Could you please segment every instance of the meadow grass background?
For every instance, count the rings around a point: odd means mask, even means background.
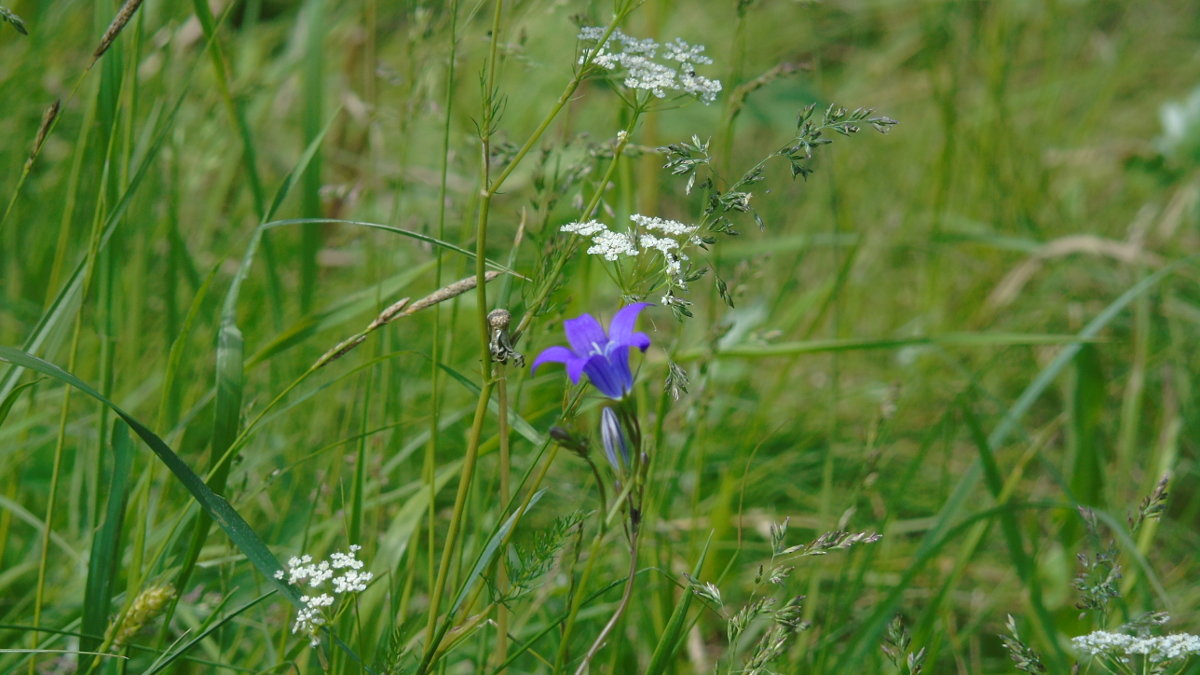
[[[643,672],[686,596],[684,572],[718,585],[733,612],[746,600],[770,548],[768,524],[790,517],[789,544],[838,528],[883,533],[879,542],[799,561],[783,595],[802,595],[810,626],[772,667],[782,673],[892,672],[878,645],[886,622],[901,614],[930,672],[1008,672],[1013,666],[998,637],[1010,612],[1053,670],[1066,666],[1065,639],[1100,627],[1076,610],[1077,555],[1117,540],[1125,571],[1111,626],[1143,610],[1168,610],[1174,631],[1200,632],[1196,375],[1199,371],[1200,144],[1163,154],[1160,108],[1200,87],[1200,6],[1190,2],[750,2],[679,2],[648,0],[623,26],[629,34],[706,44],[726,93],[784,63],[790,71],[749,94],[731,126],[727,97],[651,115],[630,138],[639,155],[622,161],[604,201],[615,210],[696,221],[701,205],[661,170],[656,145],[711,136],[717,166],[735,173],[786,143],[805,104],[868,106],[901,122],[885,137],[868,130],[820,149],[812,178],[795,182],[776,164],[752,202],[766,222],[712,246],[711,263],[732,288],[736,309],[725,306],[706,278],[691,286],[694,318],[679,324],[663,307],[647,310],[640,324],[654,339],[638,374],[642,416],[657,428],[637,594],[594,671]],[[202,477],[233,442],[238,452],[218,490],[279,559],[359,546],[377,580],[333,626],[347,648],[313,648],[289,631],[292,609],[279,593],[227,617],[272,588],[222,530],[208,525],[179,481],[136,439],[126,444],[112,411],[49,376],[0,370],[0,671],[68,668],[75,658],[14,650],[78,650],[82,626],[105,627],[145,588],[176,581],[195,558],[168,625],[158,616],[107,669],[140,672],[165,653],[169,672],[360,670],[350,651],[377,669],[405,644],[421,645],[436,562],[445,538],[481,378],[475,292],[397,321],[288,391],[319,357],[400,297],[418,298],[475,271],[469,257],[408,237],[343,223],[271,228],[248,267],[242,261],[260,221],[329,217],[385,224],[475,250],[481,78],[494,5],[463,1],[457,9],[454,81],[447,91],[452,15],[442,2],[216,2],[210,15],[195,4],[147,2],[90,70],[93,54],[120,3],[16,0],[4,5],[26,22],[27,37],[0,23],[0,198],[12,207],[0,227],[0,345],[22,348],[77,375],[155,432]],[[534,166],[594,165],[586,143],[606,143],[621,126],[621,107],[607,86],[586,82],[491,205],[487,257],[533,277],[560,225],[580,218],[575,191],[538,190]],[[494,148],[526,140],[572,75],[577,13],[607,22],[610,3],[529,1],[503,5],[496,84],[505,101]],[[523,546],[577,508],[589,516],[536,588],[511,606],[511,672],[550,672],[576,554],[595,534],[596,489],[586,464],[561,451],[547,470],[544,495],[515,528]],[[508,367],[508,397],[523,421],[511,434],[513,480],[546,467],[545,432],[560,416],[567,382],[560,371]],[[596,259],[575,255],[547,312],[532,321],[518,348],[529,356],[561,340],[561,319],[587,312],[608,317],[623,302]],[[498,499],[499,431],[488,415],[449,591],[467,581],[476,556],[512,510]],[[696,600],[669,670],[683,673],[729,667],[724,620]],[[448,672],[490,672],[496,640],[491,607],[438,663]],[[580,657],[618,601],[616,587],[585,604],[570,651]],[[1124,519],[1166,474],[1172,478],[1166,512],[1131,538]],[[629,555],[611,532],[587,593],[624,580]],[[506,274],[488,287],[520,321],[532,294],[527,281]],[[690,374],[690,392],[676,402],[661,394],[669,357]],[[26,179],[22,174],[45,110],[56,99],[63,105]],[[1104,516],[1101,542],[1090,538],[1074,507],[1083,502]],[[171,643],[222,622],[178,657]]]

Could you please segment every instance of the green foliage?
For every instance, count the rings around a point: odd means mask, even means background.
[[[835,2],[619,3],[130,2],[24,2],[0,11],[0,122],[0,612],[0,671],[155,672],[655,672],[1065,672],[1081,656],[1070,639],[1101,630],[1146,640],[1200,632],[1196,412],[1199,408],[1200,86],[1190,62],[1200,10],[1194,3],[841,3]],[[562,320],[590,312],[606,323],[623,303],[652,301],[639,323],[653,345],[631,361],[637,381],[620,414],[637,470],[609,471],[597,422],[606,401],[555,371],[519,366],[561,339]],[[330,611],[316,645],[290,629],[303,600],[273,573],[291,556],[323,557],[354,543],[373,577],[368,588]],[[632,57],[610,69],[597,48],[623,49],[652,38],[671,85],[661,98]],[[587,253],[594,242],[560,228],[595,220],[631,245],[616,261]],[[665,220],[696,230],[671,242],[634,239]]]

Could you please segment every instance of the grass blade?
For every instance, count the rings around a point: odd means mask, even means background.
[[[160,655],[145,672],[145,675],[151,675],[161,671],[183,656],[203,640],[211,635],[220,628],[241,614],[275,594],[275,591],[270,591],[251,600],[207,626],[190,639]]]
[[[32,380],[21,385],[13,389],[0,403],[0,427],[4,423],[23,390],[34,387],[40,380]]]
[[[109,482],[108,498],[103,522],[93,538],[89,560],[80,628],[81,635],[80,646],[81,651],[93,651],[99,648],[109,618],[115,573],[120,564],[121,543],[126,505],[128,500],[133,451],[132,441],[125,424],[118,422],[112,429],[113,462]]]
[[[33,354],[45,351],[47,346],[56,343],[63,335],[68,326],[68,322],[76,313],[82,301],[82,293],[88,259],[86,255],[77,265],[71,276],[39,320],[33,331],[24,343],[21,351]],[[107,245],[166,139],[187,92],[187,87],[166,116],[155,138],[143,156],[119,200],[108,213],[102,226],[95,253],[103,250]],[[14,389],[22,368],[10,367],[0,378],[0,398],[6,397]]]
[[[667,670],[682,643],[687,627],[687,615],[695,595],[685,586],[682,598],[676,605],[669,618],[663,633],[659,638],[646,671],[646,675],[659,675]],[[692,571],[693,577],[699,576],[703,567],[711,540],[709,536]]]
[[[416,278],[430,270],[434,263],[430,261],[416,266],[377,285],[340,297],[332,304],[321,310],[301,318],[248,358],[245,366],[249,368],[307,341],[316,334],[345,324],[354,318],[377,309],[380,297],[392,297],[411,284]]]
[[[483,573],[493,560],[501,544],[507,537],[519,515],[527,515],[544,494],[546,490],[542,489],[533,495],[524,509],[513,513],[493,533],[479,554],[471,571],[463,583],[450,609],[447,620],[453,617],[471,592],[481,579]]]
[[[300,606],[298,591],[274,577],[275,572],[284,569],[262,540],[236,510],[221,496],[213,492],[197,474],[155,433],[88,384],[55,365],[18,349],[0,346],[0,359],[20,367],[32,370],[73,387],[107,406],[127,424],[175,476],[203,510],[226,532],[232,542],[256,569],[266,577],[269,584],[273,585],[296,606]]]
[[[1083,345],[1092,340],[1135,299],[1155,287],[1189,258],[1165,267],[1130,287],[1095,317],[1079,332],[1077,341],[1067,345],[1034,379],[1005,413],[987,439],[988,447],[1001,448],[1033,405],[1072,361]],[[948,529],[967,506],[982,474],[982,461],[976,460],[966,471],[936,517],[935,523],[926,533],[914,555],[912,564],[904,577],[909,579],[932,558],[933,550],[944,543],[943,536],[960,528]],[[868,650],[876,644],[887,623],[895,613],[900,593],[891,593],[885,601],[879,604],[857,633],[847,652],[847,664],[862,664]],[[896,588],[904,588],[906,581]]]
[[[268,222],[261,227],[265,229],[292,225],[315,224],[321,223],[330,224],[342,224],[381,230],[418,240],[465,256],[474,261],[476,253],[434,237],[398,227],[365,221],[325,218],[300,218]],[[484,263],[491,268],[523,279],[527,278],[504,265],[487,259]]]
[[[753,358],[792,356],[803,354],[888,349],[925,345],[951,347],[1075,344],[1094,341],[1094,338],[1083,339],[1075,335],[985,333],[948,333],[944,335],[897,338],[865,339],[861,338],[816,340],[770,344],[743,344],[719,348],[713,355],[718,358],[730,357]],[[691,361],[707,356],[709,352],[703,349],[681,350],[674,359],[678,362]]]
[[[1033,609],[1036,622],[1043,639],[1052,647],[1054,661],[1051,665],[1053,671],[1066,670],[1067,655],[1057,640],[1054,621],[1043,600],[1040,582],[1033,562],[1027,553],[1019,525],[1012,511],[1000,511],[998,515],[1002,533],[1016,572],[1027,590],[1028,599]],[[970,409],[965,404],[962,408],[963,417],[972,440],[978,452],[988,489],[998,506],[1007,505],[1011,486],[1006,487],[993,451],[978,420]]]

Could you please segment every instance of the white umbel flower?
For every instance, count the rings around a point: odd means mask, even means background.
[[[599,67],[615,73],[627,89],[649,92],[655,98],[664,99],[679,96],[692,96],[706,104],[712,103],[723,87],[719,81],[698,75],[695,70],[697,65],[710,65],[713,60],[703,55],[704,45],[692,45],[678,38],[663,45],[654,40],[634,38],[617,29],[613,31],[605,45],[599,48],[584,49],[578,61],[581,65],[589,61]],[[603,27],[586,27],[581,29],[578,36],[581,41],[595,43],[604,35]]]
[[[1071,643],[1077,651],[1084,655],[1122,658],[1132,656],[1145,656],[1150,662],[1158,663],[1183,659],[1200,654],[1200,636],[1184,633],[1161,636],[1138,636],[1105,631],[1095,631],[1088,634],[1072,638]]]
[[[288,584],[306,586],[310,589],[319,589],[328,581],[332,580],[332,593],[306,594],[300,597],[301,607],[292,626],[292,634],[302,633],[308,635],[313,646],[320,645],[319,628],[329,622],[330,610],[336,600],[335,596],[364,591],[373,577],[372,572],[363,572],[364,563],[357,559],[356,553],[361,550],[360,546],[352,545],[347,552],[335,552],[326,560],[315,563],[310,555],[289,558],[286,570],[280,570],[275,573],[275,579],[286,580]]]
[[[591,238],[591,244],[586,250],[586,254],[601,256],[606,260],[614,262],[624,257],[634,257],[646,253],[655,253],[662,256],[663,270],[677,286],[685,287],[683,264],[690,258],[684,251],[685,247],[701,245],[702,241],[696,234],[698,227],[667,219],[633,213],[630,218],[634,228],[628,232],[613,231],[597,220],[569,223],[560,227],[560,231]]]
[[[622,256],[632,256],[637,254],[632,237],[626,233],[604,230],[595,234],[592,240],[594,244],[586,250],[589,255],[599,255],[610,261],[615,261]]]
[[[607,229],[604,224],[596,220],[591,220],[584,222],[575,222],[569,223],[560,227],[560,231],[577,234],[581,236],[591,236]]]
[[[651,230],[656,230],[665,234],[677,237],[692,234],[697,231],[697,227],[689,225],[672,220],[638,214],[634,214],[629,218],[642,229]]]

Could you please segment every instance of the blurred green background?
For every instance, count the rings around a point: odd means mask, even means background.
[[[814,176],[794,183],[779,164],[753,202],[766,222],[712,246],[712,265],[734,288],[736,309],[726,308],[706,280],[692,286],[694,320],[677,325],[666,311],[646,314],[655,342],[642,367],[647,395],[660,391],[668,346],[693,379],[690,393],[666,411],[655,528],[644,562],[656,567],[605,668],[634,673],[647,659],[680,593],[670,579],[690,570],[709,541],[702,581],[718,581],[729,601],[745,595],[766,547],[767,523],[789,517],[796,541],[839,527],[883,532],[881,542],[801,564],[794,581],[811,623],[778,672],[883,672],[878,640],[884,623],[899,612],[928,656],[925,672],[1006,672],[1012,666],[997,637],[1011,612],[1036,648],[1053,655],[1043,626],[1070,637],[1096,628],[1075,609],[1076,554],[1106,546],[1115,529],[1090,539],[1073,506],[1089,504],[1119,527],[1163,475],[1172,477],[1162,520],[1118,542],[1126,569],[1112,624],[1152,608],[1172,614],[1171,630],[1199,633],[1197,449],[1200,297],[1195,256],[1200,244],[1200,3],[1008,0],[997,2],[648,0],[624,28],[630,34],[705,44],[727,92],[783,65],[788,72],[750,93],[731,127],[725,99],[654,114],[632,140],[644,153],[624,165],[610,201],[618,208],[694,222],[702,206],[660,170],[655,145],[711,136],[717,165],[735,174],[792,138],[797,110],[810,103],[868,106],[901,122],[886,137],[868,130],[819,150]],[[211,461],[216,345],[222,298],[275,191],[315,138],[321,143],[274,217],[324,217],[383,223],[436,237],[443,205],[446,241],[473,250],[479,145],[474,136],[492,5],[460,5],[455,83],[446,99],[450,14],[443,2],[213,1],[213,47],[192,3],[147,2],[90,72],[93,52],[120,3],[9,0],[29,35],[0,23],[0,199],[11,208],[0,227],[0,344],[24,347],[91,383],[157,431],[197,470]],[[375,589],[382,617],[397,617],[404,592],[418,615],[427,586],[420,475],[430,416],[430,350],[439,338],[444,363],[478,380],[473,295],[444,307],[436,333],[429,313],[402,320],[294,392],[241,452],[224,494],[280,556],[344,545],[353,531],[385,583]],[[60,476],[40,625],[77,629],[86,557],[105,502],[111,415],[52,381],[28,376],[0,381],[10,407],[0,438],[0,647],[28,647],[51,476]],[[416,240],[329,223],[272,229],[248,273],[235,313],[245,344],[244,416],[251,417],[327,350],[400,296],[419,297],[439,287],[432,248]],[[577,14],[605,22],[609,3],[529,1],[505,5],[499,88],[506,101],[498,139],[519,145],[534,128],[572,74]],[[493,204],[488,256],[530,276],[559,225],[579,217],[568,190],[549,207],[530,160]],[[126,540],[116,593],[171,574],[181,550],[150,560],[190,501],[140,449],[133,468],[143,541]],[[307,655],[281,647],[285,611],[255,608],[194,650],[197,657],[258,670]],[[549,168],[616,134],[621,108],[605,86],[587,83],[542,140]],[[211,534],[170,634],[199,625],[215,600],[262,585],[219,532]],[[616,293],[594,261],[580,260],[521,346],[528,355],[558,340],[559,318],[616,307]],[[587,468],[560,456],[530,530],[582,504],[591,489]],[[439,468],[461,456],[475,394],[444,378]],[[515,407],[541,432],[556,420],[563,378],[513,376]],[[720,619],[703,613],[677,663],[679,673],[710,668],[725,638]],[[496,519],[494,456],[485,456],[466,545],[477,548]],[[356,462],[366,462],[363,522],[346,525]],[[26,179],[22,173],[47,105],[63,106]],[[368,653],[403,619],[371,618],[356,645]],[[512,277],[490,287],[520,316],[527,291]],[[554,593],[526,610],[528,631],[553,614]],[[447,253],[441,282],[469,275],[471,261]],[[444,124],[449,130],[447,200],[438,204]],[[1069,342],[1118,300],[1092,341]],[[514,437],[514,466],[533,465],[528,441]],[[483,640],[452,658],[458,673],[485,648]],[[80,267],[79,293],[55,301]],[[994,460],[996,473],[980,480],[980,460]],[[0,670],[24,657],[0,653]],[[515,672],[540,672],[532,658]]]

